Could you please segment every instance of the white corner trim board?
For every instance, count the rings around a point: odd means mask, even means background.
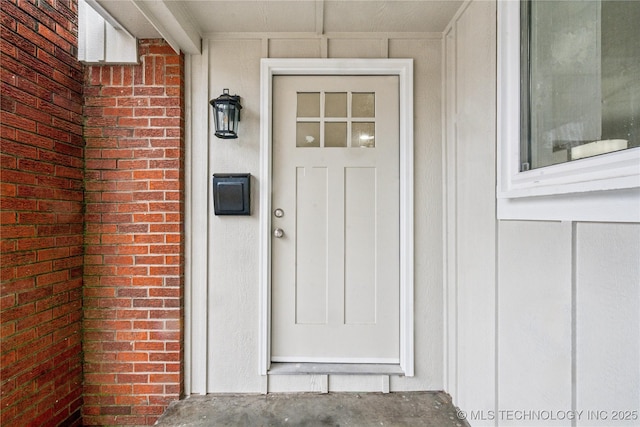
[[[520,9],[520,2],[502,0],[498,5],[498,45],[497,92],[498,116],[497,139],[497,219],[566,220],[620,222],[640,222],[640,147],[625,150],[536,169],[520,172]]]
[[[94,0],[79,0],[78,5],[78,60],[87,64],[134,64],[138,62],[137,40],[104,9]]]
[[[259,371],[260,375],[266,375],[270,367],[271,275],[271,255],[270,248],[272,152],[272,80],[274,75],[398,75],[400,84],[400,281],[400,367],[406,376],[414,376],[413,305],[413,285],[414,275],[413,252],[414,245],[413,200],[413,156],[413,59],[262,59],[261,64],[260,87],[261,94],[260,107],[260,165],[260,258]]]

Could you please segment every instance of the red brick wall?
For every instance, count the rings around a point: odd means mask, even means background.
[[[1,373],[0,424],[4,426],[36,426],[79,425],[82,400],[81,330],[82,312],[83,181],[82,100],[83,67],[75,60],[77,29],[77,6],[74,0],[1,0],[0,64],[2,81],[0,179],[1,199],[1,286],[0,295],[1,349]]]
[[[84,424],[89,425],[115,424],[120,425],[151,424],[159,417],[170,401],[178,399],[182,389],[183,246],[184,194],[184,99],[183,58],[161,40],[140,40],[140,66],[89,66],[85,72],[86,207],[84,315],[85,391]]]

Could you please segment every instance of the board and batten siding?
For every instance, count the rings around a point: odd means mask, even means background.
[[[443,386],[442,201],[442,35],[429,33],[411,34],[372,34],[309,35],[255,34],[208,34],[203,43],[203,54],[190,57],[187,74],[190,78],[187,104],[190,109],[190,144],[187,148],[187,227],[192,230],[187,247],[187,258],[192,260],[186,271],[186,334],[190,343],[186,350],[186,393],[329,391],[378,391],[442,390]],[[260,59],[266,58],[414,58],[415,252],[415,377],[321,375],[259,376],[259,199],[257,178],[260,174]],[[210,180],[213,173],[234,173],[245,172],[252,174],[251,216],[213,216]],[[223,140],[213,137],[209,100],[218,96],[224,88],[240,95],[243,106],[238,140]]]
[[[496,8],[494,2],[476,1],[466,3],[454,18],[445,34],[445,133],[443,153],[445,183],[443,204],[445,208],[444,245],[447,256],[445,260],[446,353],[445,362],[445,390],[451,394],[455,404],[462,408],[487,411],[495,409],[495,345],[497,227],[495,203],[495,151],[496,35]]]
[[[496,2],[470,1],[462,8],[445,33],[445,129],[443,153],[444,158],[445,276],[445,390],[451,394],[455,404],[465,410],[471,425],[512,426],[526,424],[530,426],[572,425],[581,426],[635,425],[638,421],[617,421],[614,416],[639,410],[640,400],[640,224],[533,221],[497,221],[495,214],[495,158]],[[573,416],[576,420],[516,418],[513,411],[530,411],[529,415],[548,413]]]

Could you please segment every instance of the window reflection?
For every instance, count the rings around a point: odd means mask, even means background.
[[[348,92],[297,92],[296,109],[296,148],[317,148],[321,147],[334,148],[374,148],[376,144],[375,139],[375,92],[356,93]]]
[[[522,1],[522,63],[523,83],[521,169],[537,168],[606,153],[640,146],[640,26],[640,1],[577,1]]]
[[[375,147],[375,123],[371,122],[366,122],[362,123],[352,123],[352,147],[371,148]]]

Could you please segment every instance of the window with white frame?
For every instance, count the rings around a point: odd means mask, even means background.
[[[616,1],[547,1],[525,0],[520,2],[500,1],[498,14],[499,60],[498,75],[498,218],[618,221],[640,221],[640,31],[636,23],[640,21],[640,2]]]

